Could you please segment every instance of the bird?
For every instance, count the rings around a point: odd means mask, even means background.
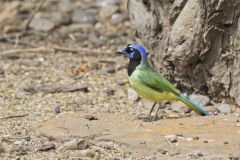
[[[194,111],[200,115],[206,116],[210,114],[199,105],[195,103],[182,93],[161,74],[151,67],[148,61],[148,54],[145,49],[143,45],[137,44],[130,44],[115,53],[119,54],[124,55],[129,58],[129,62],[127,70],[129,82],[131,87],[138,93],[141,97],[154,102],[147,117],[151,117],[151,115],[157,103],[161,106],[163,102],[170,101],[174,101],[178,100],[182,102],[189,107]],[[156,120],[160,107],[158,107],[156,114],[153,120]]]

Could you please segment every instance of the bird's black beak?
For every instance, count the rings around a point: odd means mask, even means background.
[[[126,52],[126,48],[125,48],[123,49],[122,49],[116,52],[115,53],[119,55],[127,55],[129,53]]]
[[[115,54],[120,55],[125,54],[125,53],[121,51],[117,51],[116,53],[115,51]]]

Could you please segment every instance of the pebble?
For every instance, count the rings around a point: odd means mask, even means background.
[[[204,140],[203,143],[208,143],[208,140]]]
[[[0,156],[3,152],[4,154],[4,150],[5,151],[3,146],[1,142],[0,144]]]
[[[17,156],[18,155],[23,155],[27,154],[32,151],[31,147],[22,145],[13,145],[12,150],[11,148],[10,152],[15,152]]]
[[[229,159],[232,160],[240,160],[240,154],[238,155],[229,155]]]
[[[116,13],[114,14],[113,14],[111,18],[111,22],[114,24],[116,24],[120,23],[124,21],[128,18],[128,15],[124,13]]]
[[[210,100],[211,99],[207,96],[199,94],[192,94],[188,97],[197,104],[201,106],[205,106],[209,104]]]
[[[111,157],[113,156],[109,157],[108,156],[107,160],[120,160],[120,158],[116,157]]]
[[[64,11],[62,12],[67,12],[71,11],[74,7],[74,3],[72,3],[72,0],[59,0],[59,4],[58,5],[60,10]]]
[[[109,87],[107,87],[103,89],[103,92],[107,94],[109,96],[114,95],[115,92],[113,88]]]
[[[102,7],[110,4],[119,4],[120,2],[120,0],[93,0],[96,2],[94,2],[96,6]]]
[[[74,153],[73,153],[69,155],[70,159],[73,158],[75,158],[73,159],[83,157],[90,158],[94,158],[95,156],[95,152],[91,150],[87,149],[85,150],[81,150],[80,152]]]
[[[189,154],[189,157],[196,159],[202,157],[203,155],[203,153],[199,150],[194,151],[192,154]]]
[[[194,136],[193,139],[194,140],[198,140],[200,138],[198,136]]]
[[[86,115],[82,118],[88,119],[90,121],[94,120],[98,120],[98,118],[91,115]]]
[[[61,148],[61,149],[68,150],[83,150],[88,148],[89,146],[89,142],[88,140],[80,139],[74,139],[72,140],[71,140],[65,143],[64,144]]]
[[[219,112],[218,108],[215,106],[205,106],[204,109],[210,113],[208,114],[212,114],[211,115]]]
[[[122,89],[118,89],[115,93],[116,97],[122,98],[123,97],[127,97],[126,92]]]
[[[60,106],[55,106],[54,109],[54,114],[58,114],[61,113],[61,110]]]
[[[99,14],[102,19],[104,19],[108,18],[114,14],[116,11],[117,13],[118,7],[119,6],[113,5],[107,5],[103,7],[101,8],[103,9],[101,9]]]
[[[39,151],[46,151],[53,150],[57,147],[54,146],[56,145],[52,143],[48,143],[46,144],[42,144],[36,149]]]
[[[37,30],[44,31],[49,31],[55,27],[57,27],[61,25],[65,25],[70,24],[71,20],[70,16],[66,13],[65,14],[61,12],[40,12],[36,14],[36,15],[33,19],[30,24],[30,28],[31,27]],[[38,26],[39,25],[41,26]]]
[[[166,150],[162,149],[158,149],[158,152],[160,152],[160,154],[166,154],[168,152]]]
[[[125,80],[120,80],[117,82],[119,86],[123,86],[128,82]]]
[[[175,101],[177,102],[173,102],[171,105],[171,109],[174,111],[179,112],[177,113],[182,113],[182,114],[186,113],[190,111],[189,107],[186,107],[186,105],[179,101]]]
[[[178,137],[173,137],[169,138],[169,141],[172,143],[176,143],[178,141],[177,138]]]
[[[95,24],[96,22],[95,16],[91,13],[80,9],[76,9],[76,11],[75,9],[72,16],[72,20],[75,22],[80,23],[92,24]]]
[[[229,144],[229,142],[228,141],[224,141],[224,144]]]
[[[37,13],[34,17],[30,24],[29,23],[29,27],[39,31],[51,31],[55,26],[54,22],[51,19],[44,16],[43,13]]]
[[[224,104],[220,104],[220,106],[218,108],[221,114],[222,113],[231,113],[231,109],[229,104],[223,103]]]
[[[110,66],[106,68],[106,72],[109,73],[115,73],[115,68],[112,66]]]
[[[128,89],[128,99],[132,101],[138,101],[139,99],[138,93],[133,89],[130,87]]]

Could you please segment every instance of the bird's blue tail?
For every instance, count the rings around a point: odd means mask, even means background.
[[[184,95],[180,95],[181,99],[180,97],[180,100],[193,110],[197,113],[201,115],[206,116],[210,114],[200,106],[196,104],[191,100],[185,96]]]

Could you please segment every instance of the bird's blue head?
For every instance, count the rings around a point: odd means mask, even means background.
[[[147,55],[148,55],[145,49],[142,45],[136,44],[132,44],[130,45],[129,45],[125,48],[124,48],[117,52],[117,53],[126,55],[130,60],[140,61],[142,62],[146,62],[147,60]]]

